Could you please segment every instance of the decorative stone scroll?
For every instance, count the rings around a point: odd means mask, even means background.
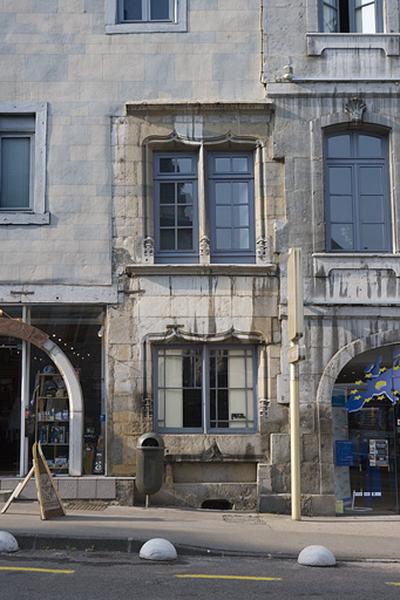
[[[206,236],[202,236],[200,240],[200,255],[203,256],[209,256],[210,254],[210,239]]]
[[[268,240],[266,237],[260,236],[256,241],[256,249],[257,257],[263,262],[267,260],[268,258]]]
[[[153,262],[154,256],[154,239],[150,236],[148,236],[144,239],[143,244],[143,251],[144,261],[147,262]]]
[[[29,342],[42,349],[44,345],[50,337],[42,331],[28,324],[18,320],[2,317],[4,318],[0,318],[0,335],[2,336],[15,337]]]
[[[366,105],[363,100],[359,97],[354,97],[349,100],[344,109],[347,114],[349,114],[351,122],[360,123],[363,119],[363,114],[366,109]]]

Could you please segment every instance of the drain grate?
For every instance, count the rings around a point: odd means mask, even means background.
[[[68,502],[64,502],[66,509],[73,511],[103,511],[107,508],[108,504],[104,502],[96,502],[74,501],[70,501]]]

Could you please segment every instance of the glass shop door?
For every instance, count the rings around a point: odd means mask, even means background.
[[[386,399],[375,399],[365,404],[361,410],[349,414],[349,436],[353,443],[354,455],[354,463],[350,470],[350,477],[352,496],[352,508],[357,511],[380,513],[399,512],[398,475],[400,446],[400,410],[398,404],[394,405]]]

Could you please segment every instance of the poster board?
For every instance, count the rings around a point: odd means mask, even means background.
[[[345,466],[349,467],[354,465],[354,457],[353,442],[350,440],[336,440],[335,442],[336,458],[335,462],[336,466]]]
[[[34,474],[34,468],[33,466],[23,481],[19,482],[8,500],[4,506],[1,511],[1,514],[5,514],[12,502],[17,499],[24,489],[29,481],[32,477]]]
[[[40,509],[41,519],[46,520],[53,517],[64,516],[66,513],[56,487],[52,476],[41,448],[40,443],[35,443],[33,446],[33,456],[35,480],[39,505]]]

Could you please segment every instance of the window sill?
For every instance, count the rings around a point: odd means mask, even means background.
[[[14,212],[0,212],[0,225],[46,225],[50,223],[50,213],[36,213]]]
[[[254,275],[275,274],[277,270],[277,265],[270,263],[261,265],[255,264],[209,264],[205,265],[201,264],[139,264],[125,266],[127,276],[146,275],[239,275],[251,276]]]
[[[329,277],[330,273],[335,270],[352,270],[359,271],[360,269],[371,270],[381,270],[392,271],[398,277],[400,277],[400,255],[391,253],[315,253],[313,256],[313,272],[315,277],[324,278]]]
[[[187,25],[186,20],[183,22],[153,22],[131,23],[118,23],[105,26],[105,34],[132,34],[155,33],[168,33],[187,32]]]
[[[384,51],[387,56],[400,56],[400,34],[388,33],[362,34],[358,33],[306,33],[307,51],[307,55],[312,56],[320,56],[327,49],[341,49],[345,50],[364,49],[380,49]]]

